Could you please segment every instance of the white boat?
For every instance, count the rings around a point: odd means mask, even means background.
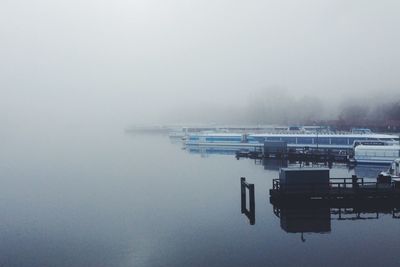
[[[368,163],[377,164],[389,164],[400,157],[400,145],[375,146],[377,145],[360,145],[355,147],[354,152],[354,158],[357,163],[363,163],[370,164]]]
[[[188,134],[186,141],[186,145],[212,145],[232,143],[245,143],[249,145],[256,144],[262,144],[266,141],[285,141],[290,148],[300,148],[307,147],[311,148],[342,149],[353,149],[355,142],[366,141],[381,141],[391,145],[395,144],[399,144],[399,137],[392,135],[368,133],[370,134],[338,133],[315,133],[293,132],[286,132],[255,134],[223,133],[204,133]]]
[[[400,158],[396,158],[391,164],[389,169],[385,172],[381,172],[380,176],[381,175],[385,177],[389,177],[390,176],[392,178],[400,178]]]

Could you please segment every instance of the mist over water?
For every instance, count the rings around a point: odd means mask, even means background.
[[[114,0],[59,0],[2,0],[0,6],[0,266],[274,266],[344,265],[377,265],[396,266],[399,226],[387,211],[377,220],[332,222],[330,234],[306,233],[306,243],[302,242],[299,233],[287,233],[281,227],[281,220],[274,215],[267,193],[281,165],[261,166],[250,160],[237,160],[231,155],[192,154],[179,144],[172,144],[166,136],[127,134],[123,130],[133,125],[193,124],[317,124],[337,120],[347,127],[370,123],[400,121],[400,60],[399,1],[322,1],[312,0],[262,1]],[[243,175],[256,186],[256,224],[252,227],[240,212],[240,194],[239,179]],[[359,170],[336,165],[331,171],[334,175],[350,177]],[[373,178],[383,169],[363,170]]]
[[[396,11],[399,7],[398,1],[382,1],[378,3],[361,1],[256,1],[250,3],[226,1],[127,1],[32,1],[4,1],[0,4],[1,36],[0,53],[2,60],[0,67],[0,123],[6,127],[47,127],[56,123],[73,128],[83,125],[104,125],[124,127],[132,123],[150,123],[234,121],[238,122],[279,121],[299,121],[318,112],[323,119],[340,113],[340,104],[349,98],[357,100],[366,99],[363,104],[398,100],[399,82],[398,75],[400,54],[398,50],[400,38],[397,26],[400,21]]]

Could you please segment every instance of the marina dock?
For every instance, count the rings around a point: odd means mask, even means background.
[[[283,168],[280,172],[279,179],[273,179],[272,189],[269,190],[271,203],[283,201],[328,201],[369,200],[373,199],[378,200],[400,200],[400,180],[386,177],[382,177],[375,182],[367,182],[363,179],[354,175],[350,178],[329,178],[329,169],[321,168],[315,169],[311,168],[295,169]]]
[[[364,178],[357,178],[357,182],[354,182],[354,178],[331,178],[328,184],[324,183],[302,183],[287,185],[283,186],[279,179],[273,179],[273,187],[270,191],[270,198],[272,202],[292,200],[325,200],[330,201],[334,200],[341,201],[349,200],[376,199],[395,199],[400,200],[400,187],[397,182],[388,183],[368,182],[364,182]]]
[[[290,149],[292,150],[285,149],[285,150],[270,152],[272,151],[267,151],[262,147],[258,147],[260,148],[253,151],[244,151],[240,150],[236,151],[236,157],[239,158],[245,157],[248,158],[257,159],[270,158],[285,159],[293,161],[318,162],[330,162],[349,163],[351,158],[351,151],[338,151],[326,149],[296,149],[298,150]]]
[[[370,131],[345,133],[327,132],[311,132],[303,130],[303,131],[272,132],[259,134],[253,133],[234,133],[230,132],[198,133],[188,134],[184,139],[184,143],[185,147],[208,148],[214,148],[236,150],[236,157],[263,158],[283,158],[291,160],[297,160],[313,162],[369,163],[388,164],[400,156],[400,149],[398,136],[384,134],[375,134]]]

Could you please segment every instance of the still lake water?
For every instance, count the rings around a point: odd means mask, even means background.
[[[274,213],[268,197],[268,191],[278,174],[277,167],[273,165],[265,167],[248,159],[236,160],[234,156],[189,153],[163,135],[134,135],[117,132],[105,133],[65,135],[57,138],[49,134],[35,138],[24,136],[7,140],[3,143],[0,155],[1,183],[0,190],[0,266],[230,266],[399,266],[398,250],[400,246],[400,219],[394,219],[391,214],[380,214],[378,219],[324,221],[329,230],[324,233],[303,233],[289,233],[281,228],[281,221]],[[256,223],[252,226],[240,210],[240,179],[241,175],[247,177],[247,181],[255,184]],[[344,167],[334,167],[331,171],[332,177],[348,177],[355,172]],[[372,213],[361,216],[371,218],[377,215]],[[367,174],[377,170],[358,170]]]

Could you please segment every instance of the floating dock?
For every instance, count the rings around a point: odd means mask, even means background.
[[[341,152],[326,150],[307,150],[304,149],[300,150],[291,150],[271,153],[265,153],[263,150],[245,151],[240,150],[236,151],[236,157],[238,158],[245,157],[255,159],[272,158],[285,159],[295,161],[320,162],[330,162],[349,163],[350,155],[347,151]]]
[[[273,179],[273,185],[269,192],[271,203],[278,203],[284,201],[337,201],[341,202],[345,201],[364,200],[400,200],[400,181],[393,179],[388,179],[384,181],[369,182],[365,182],[364,178],[360,178],[356,176],[349,178],[329,178],[329,170],[319,169],[286,169],[281,169],[280,179]]]

